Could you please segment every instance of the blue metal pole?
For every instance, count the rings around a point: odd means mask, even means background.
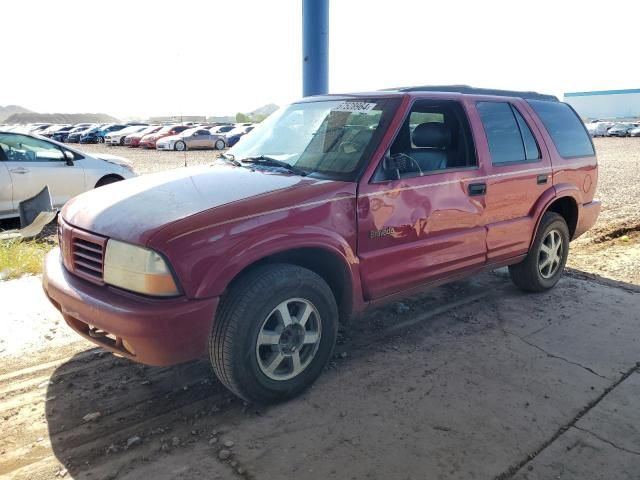
[[[303,32],[303,97],[328,93],[328,56],[329,34],[329,0],[302,0]]]

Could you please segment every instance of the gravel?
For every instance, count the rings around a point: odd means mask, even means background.
[[[594,228],[585,234],[585,239],[597,239],[623,228],[636,229],[640,228],[640,137],[617,138],[611,137],[594,138],[594,140],[599,162],[599,176],[596,197],[602,201],[602,209],[598,220]]]

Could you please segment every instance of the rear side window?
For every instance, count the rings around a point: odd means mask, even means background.
[[[477,107],[486,133],[493,164],[506,164],[536,160],[540,158],[539,150],[532,132],[519,112],[510,104],[506,102],[478,102]]]
[[[540,118],[552,139],[560,155],[565,158],[592,156],[595,154],[590,138],[582,122],[573,110],[566,104],[560,102],[556,102],[535,100],[528,100],[528,102]]]

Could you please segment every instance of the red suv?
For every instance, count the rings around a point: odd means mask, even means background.
[[[536,293],[553,287],[563,273],[570,242],[594,225],[601,204],[593,199],[598,175],[594,148],[586,129],[571,107],[550,96],[532,93],[445,87],[419,87],[372,93],[312,97],[278,110],[213,165],[168,171],[120,182],[77,196],[63,208],[59,222],[60,249],[48,255],[43,278],[44,290],[72,328],[86,338],[132,360],[154,365],[167,365],[207,356],[218,378],[236,394],[249,401],[268,402],[295,396],[318,377],[331,355],[340,321],[371,306],[481,271],[507,266],[517,287]]]

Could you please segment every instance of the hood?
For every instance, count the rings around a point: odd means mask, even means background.
[[[202,212],[208,213],[205,225],[240,217],[247,214],[249,201],[255,200],[260,210],[272,210],[315,200],[334,191],[337,185],[344,187],[345,183],[314,179],[272,171],[255,170],[223,164],[209,165],[173,170],[137,177],[108,185],[82,194],[69,201],[62,210],[62,217],[71,225],[105,236],[136,244],[147,244],[152,235],[168,225]],[[256,207],[251,207],[252,213],[256,213]]]
[[[101,160],[120,166],[127,168],[133,168],[133,162],[125,158],[119,156],[108,154],[91,154],[95,158]]]

